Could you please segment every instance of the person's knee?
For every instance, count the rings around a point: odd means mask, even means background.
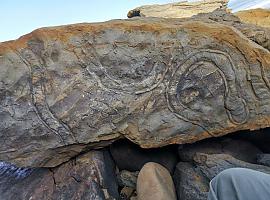
[[[262,191],[267,194],[268,198],[270,196],[268,191],[270,183],[270,175],[257,171],[251,169],[241,168],[232,168],[223,171],[216,176],[216,177],[211,180],[210,184],[210,188],[209,195],[208,199],[223,199],[221,200],[227,199],[229,193],[230,197],[231,195],[231,199],[257,199],[252,197],[258,195]],[[240,195],[243,198],[239,198]]]
[[[240,175],[238,174],[242,174],[238,172],[242,172],[241,171],[246,169],[241,168],[229,168],[231,169],[227,169],[223,171],[217,175],[217,178],[224,179],[232,179],[230,178]]]
[[[213,179],[211,182],[212,186],[216,184],[220,184],[221,182],[226,183],[231,183],[233,179],[234,181],[234,182],[240,179],[243,175],[243,171],[246,171],[246,169],[242,168],[229,168],[231,169],[227,169],[221,172],[215,177]]]

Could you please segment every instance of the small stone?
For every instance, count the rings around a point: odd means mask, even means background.
[[[138,200],[137,196],[133,196],[129,199],[132,200]]]
[[[130,187],[125,187],[121,190],[120,195],[120,197],[122,200],[126,200],[127,198],[127,200],[131,198],[135,191],[135,189]]]
[[[159,164],[151,162],[149,162],[144,165],[139,174],[137,182],[137,188],[138,200],[177,200],[176,196],[174,184],[171,176],[169,172],[166,168]]]
[[[269,166],[270,168],[270,154],[258,154],[257,157],[257,163],[262,165]]]
[[[139,173],[138,171],[134,172],[132,172],[125,170],[120,171],[117,175],[117,178],[119,186],[123,187],[128,186],[126,187],[136,188],[136,186],[137,178]]]

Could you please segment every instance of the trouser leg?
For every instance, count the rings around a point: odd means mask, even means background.
[[[270,175],[260,172],[248,169],[240,168],[232,168],[223,171],[213,179],[210,183],[210,190],[208,194],[208,200],[270,200]]]

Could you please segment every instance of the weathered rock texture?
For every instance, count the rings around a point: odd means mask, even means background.
[[[266,48],[270,51],[270,24],[269,15],[270,11],[266,9],[258,9],[243,11],[233,14],[227,9],[227,0],[221,1],[211,1],[187,3],[187,2],[167,4],[161,5],[155,5],[143,6],[132,10],[128,12],[128,17],[136,17],[134,16],[146,17],[176,18],[193,17],[197,19],[204,20],[205,19],[235,27],[240,30],[243,34],[253,41]],[[199,11],[200,6],[204,10]],[[209,8],[205,8],[204,6],[209,6]]]
[[[117,182],[114,170],[114,164],[107,151],[92,151],[76,158],[56,168],[52,169],[39,168],[37,169],[18,169],[14,166],[6,165],[0,163],[0,200],[24,200],[28,199],[35,200],[64,200],[62,199],[77,200],[79,199],[84,200],[117,200],[119,199]]]
[[[261,46],[269,50],[270,50],[270,29],[265,27],[258,26],[253,24],[248,24],[242,23],[240,19],[237,16],[227,12],[225,9],[218,9],[214,11],[215,12],[204,14],[198,14],[198,15],[193,17],[193,18],[203,20],[209,20],[213,22],[216,22],[224,24],[228,26],[232,26],[240,31],[247,37]]]
[[[154,17],[175,18],[185,18],[190,17],[196,15],[200,13],[208,13],[213,11],[219,8],[226,7],[228,0],[201,0],[203,1],[195,2],[189,2],[185,1],[183,2],[173,3],[158,5],[148,5],[139,7],[132,10],[128,12],[127,17],[130,18],[139,16],[142,17]]]
[[[190,163],[186,162],[181,162],[177,164],[174,176],[174,180],[175,186],[177,191],[178,199],[183,200],[206,200],[208,195],[209,187],[209,179],[206,177],[204,175],[198,168]]]
[[[270,28],[270,10],[266,9],[251,9],[253,10],[249,10],[241,11],[234,14],[240,18],[242,22],[253,24],[264,27]]]
[[[221,136],[234,131],[248,129],[252,130],[270,126],[270,54],[268,50],[255,43],[233,27],[209,20],[209,16],[204,18],[178,19],[140,18],[128,20],[118,20],[102,23],[73,25],[39,29],[17,40],[0,44],[0,160],[10,161],[22,166],[55,166],[90,148],[103,146],[119,138],[125,137],[145,148],[158,147],[178,143],[191,143],[205,138]]]

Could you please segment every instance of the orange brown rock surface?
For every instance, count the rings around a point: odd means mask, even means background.
[[[266,9],[251,9],[253,10],[249,10],[241,11],[234,14],[239,17],[241,20],[241,21],[246,23],[253,24],[263,27],[270,28],[270,10]]]

